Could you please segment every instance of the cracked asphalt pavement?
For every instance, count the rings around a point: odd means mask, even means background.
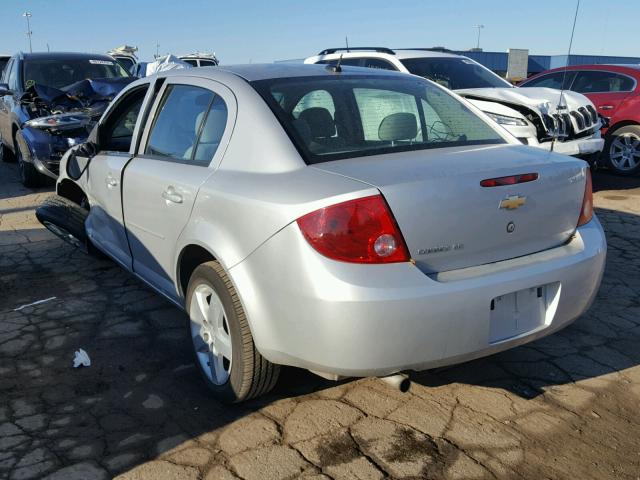
[[[56,239],[38,224],[32,211],[52,189],[34,191],[19,187],[15,164],[0,164],[0,478],[13,479],[148,479],[406,479],[640,479],[640,179],[617,178],[604,173],[595,174],[596,204],[609,241],[607,268],[598,298],[589,312],[566,329],[550,337],[498,355],[452,367],[413,375],[410,392],[403,394],[377,379],[353,379],[335,384],[297,369],[286,369],[273,394],[238,406],[223,406],[212,400],[191,361],[184,314],[109,261],[91,258]],[[89,352],[91,367],[72,369],[73,352],[81,347]],[[33,306],[24,306],[43,299],[50,300]]]

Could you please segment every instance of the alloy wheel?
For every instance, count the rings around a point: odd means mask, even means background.
[[[189,310],[190,316],[191,335],[196,355],[203,371],[214,385],[224,385],[229,379],[232,363],[232,344],[230,332],[222,302],[212,287],[204,283],[197,286],[193,293]]]
[[[637,168],[640,162],[640,138],[636,135],[632,133],[625,133],[616,137],[611,144],[609,152],[609,157],[613,167],[621,171],[628,171]]]

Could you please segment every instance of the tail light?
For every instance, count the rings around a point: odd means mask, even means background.
[[[579,227],[591,221],[593,214],[593,196],[592,183],[591,172],[589,168],[587,168],[586,173],[586,178],[585,189],[581,211],[577,226]]]
[[[311,246],[322,255],[332,259],[346,262],[372,264],[403,262],[410,260],[406,245],[389,207],[381,195],[374,195],[329,206],[310,213],[298,219],[297,223],[304,236]]]

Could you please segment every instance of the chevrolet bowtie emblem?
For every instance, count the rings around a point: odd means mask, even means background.
[[[500,203],[499,208],[504,209],[511,210],[516,209],[522,206],[526,203],[526,197],[517,195],[513,196],[510,196],[504,199]]]

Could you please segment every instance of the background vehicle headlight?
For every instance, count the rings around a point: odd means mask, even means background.
[[[488,112],[484,112],[499,124],[503,125],[520,126],[527,126],[527,122],[520,118],[502,115],[497,114]]]

